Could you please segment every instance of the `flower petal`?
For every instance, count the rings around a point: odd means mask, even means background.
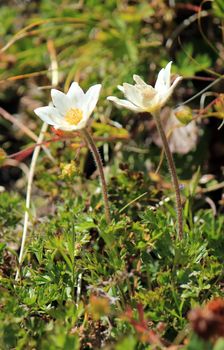
[[[143,107],[142,104],[142,93],[141,89],[140,89],[133,85],[126,83],[124,83],[123,86],[124,90],[124,94],[127,99],[135,105],[139,107]],[[144,91],[144,88],[143,89]]]
[[[84,118],[76,125],[72,126],[72,130],[74,131],[76,130],[80,130],[86,127],[86,126],[88,119],[89,118],[85,119]]]
[[[72,104],[72,107],[77,107],[79,108],[82,103],[84,99],[85,94],[84,93],[82,89],[77,82],[73,82],[70,87],[66,95],[70,100]]]
[[[178,76],[174,81],[170,88],[171,90],[172,88],[172,93],[174,89],[177,85],[183,78],[182,76]]]
[[[117,87],[123,94],[124,92],[124,87],[122,85],[118,85]]]
[[[135,84],[140,85],[147,86],[147,85],[141,77],[137,75],[133,75],[133,80],[137,83]]]
[[[119,98],[113,96],[109,96],[108,98],[107,96],[107,100],[114,102],[117,106],[125,107],[126,108],[135,112],[142,112],[145,110],[140,107],[138,107],[129,101],[123,99],[119,99]]]
[[[64,115],[72,106],[69,99],[67,97],[64,93],[58,90],[54,89],[51,90],[51,95],[54,106],[58,109],[61,114]]]
[[[161,97],[161,105],[164,105],[168,99],[169,99],[178,83],[179,83],[180,80],[182,80],[182,77],[180,76],[176,78],[170,88],[162,95],[161,95],[160,99]]]
[[[48,124],[51,125],[55,126],[60,125],[63,119],[62,117],[56,108],[51,106],[46,106],[44,107],[40,107],[35,109],[34,111],[38,117]]]
[[[143,97],[143,101],[144,109],[149,112],[151,112],[160,108],[160,96],[159,94],[152,86],[148,85],[147,88],[144,89]]]
[[[159,71],[158,75],[155,85],[155,89],[158,93],[159,92],[163,93],[165,89],[164,78],[164,68],[163,68]]]
[[[86,126],[88,119],[82,118],[82,119],[77,125],[66,123],[68,122],[64,122],[59,126],[55,128],[58,128],[65,131],[73,131],[80,130],[86,127]]]
[[[155,87],[156,91],[161,95],[166,94],[167,91],[170,87],[170,76],[172,61],[170,61],[166,66],[165,68],[161,69],[158,75],[157,82],[156,80]]]
[[[166,66],[164,70],[164,83],[168,89],[170,86],[170,81],[171,69],[172,61],[170,61]]]
[[[83,103],[84,104],[81,109],[84,111],[84,118],[87,118],[87,120],[93,111],[98,101],[101,88],[101,84],[96,84],[89,88],[85,95],[85,97]]]

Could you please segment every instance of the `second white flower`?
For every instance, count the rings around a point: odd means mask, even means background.
[[[174,89],[178,83],[182,78],[180,76],[175,79],[172,85],[170,84],[171,66],[172,62],[169,62],[166,67],[160,70],[157,80],[154,87],[145,83],[138,75],[134,75],[133,78],[136,84],[132,85],[124,82],[123,86],[118,86],[119,90],[121,90],[124,94],[126,99],[120,99],[110,95],[107,99],[114,102],[119,106],[124,107],[131,110],[135,112],[146,112],[153,113],[161,109],[165,104],[173,92]]]

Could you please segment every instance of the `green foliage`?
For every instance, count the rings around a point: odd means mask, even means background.
[[[194,55],[194,50],[193,45],[194,44],[190,43],[188,44],[183,46],[181,51],[178,54],[176,60],[176,68],[174,65],[174,69],[176,72],[184,77],[190,77],[194,76],[197,72],[200,72],[210,67],[211,63],[211,59],[208,54],[198,54]]]
[[[220,339],[216,342],[216,343],[214,347],[214,350],[220,350],[224,349],[224,339],[222,338]]]
[[[214,11],[216,16],[223,18],[224,16],[224,4],[222,0],[216,0],[212,3],[213,9]]]
[[[139,340],[122,315],[129,304],[134,311],[139,302],[144,307],[145,315],[154,325],[162,321],[166,326],[166,334],[172,338],[186,326],[186,314],[196,303],[203,303],[211,297],[223,294],[218,285],[218,281],[222,278],[223,272],[221,250],[223,237],[220,229],[211,231],[213,216],[211,210],[197,212],[198,218],[191,231],[185,229],[185,238],[179,243],[173,225],[174,218],[172,208],[167,205],[166,212],[162,209],[140,211],[135,221],[123,214],[117,215],[117,220],[107,227],[100,213],[86,214],[84,200],[71,194],[69,198],[65,198],[65,188],[55,204],[57,213],[51,217],[43,217],[40,223],[35,224],[35,232],[27,247],[26,257],[22,271],[23,281],[13,287],[7,278],[2,279],[2,285],[10,291],[4,293],[2,313],[8,317],[2,316],[2,336],[4,348],[22,348],[22,344],[27,344],[27,348],[35,347],[35,344],[41,344],[41,349],[47,348],[47,344],[58,349],[80,348],[80,340],[84,347],[88,339],[94,343],[94,337],[91,333],[95,329],[97,321],[92,321],[86,307],[92,294],[106,298],[111,305],[109,316],[113,326],[100,341],[105,342],[119,340],[116,348],[135,347]],[[101,327],[107,327],[107,319],[101,315]],[[84,326],[83,332],[89,336],[80,339],[79,331]],[[188,349],[196,349],[192,339]],[[84,322],[84,315],[87,311],[89,323]],[[221,221],[214,224],[220,227],[224,217],[220,216]],[[117,175],[118,179],[123,177],[122,173]],[[81,287],[81,301],[78,291]],[[130,335],[122,340],[124,334]]]
[[[21,211],[22,207],[21,202],[21,198],[16,194],[6,192],[0,193],[0,231],[7,230],[7,228],[14,228],[21,218]]]
[[[8,36],[9,32],[11,35],[11,31],[16,17],[16,9],[14,8],[10,8],[7,6],[1,6],[0,16],[0,20],[3,25],[1,26],[0,30],[0,34],[1,36],[5,36],[5,38],[6,38],[10,37]]]
[[[209,350],[216,349],[216,347],[213,348],[212,344],[209,342],[199,338],[198,336],[193,336],[189,344],[186,348],[188,350],[192,350],[196,349],[201,350]]]
[[[115,350],[134,350],[136,348],[136,344],[137,342],[135,338],[130,336],[124,339],[119,343],[115,346]]]
[[[149,17],[154,11],[146,2],[125,8],[121,6],[117,6],[117,2],[113,1],[104,4],[87,2],[83,11],[76,10],[71,3],[70,8],[65,5],[63,1],[58,3],[46,1],[41,1],[37,8],[38,14],[34,12],[29,18],[27,25],[38,23],[39,19],[41,21],[40,25],[34,26],[34,35],[30,36],[24,35],[24,39],[17,42],[8,50],[16,55],[16,64],[11,70],[11,74],[29,73],[35,71],[46,69],[46,62],[50,64],[48,52],[46,50],[46,40],[52,39],[58,54],[57,56],[59,67],[63,77],[67,77],[65,87],[67,89],[77,72],[82,72],[87,78],[86,85],[94,82],[99,79],[105,81],[105,85],[111,92],[113,86],[115,86],[132,73],[136,72],[137,66],[139,59],[139,49],[145,50],[148,46],[144,49],[145,43],[150,39],[151,33],[145,32],[144,28],[141,28],[144,19]],[[17,10],[21,11],[20,16],[22,16],[22,7]],[[99,71],[98,68],[100,62],[101,69]],[[5,30],[7,30],[7,21]],[[152,44],[158,46],[158,43]]]

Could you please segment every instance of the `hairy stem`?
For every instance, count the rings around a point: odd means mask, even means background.
[[[175,192],[176,200],[177,219],[178,225],[178,233],[179,239],[182,239],[183,235],[183,224],[182,207],[181,198],[178,179],[175,165],[173,157],[169,147],[168,141],[163,128],[160,117],[160,112],[158,112],[153,114],[154,119],[156,123],[157,129],[161,138],[166,156],[170,173]]]
[[[110,215],[109,202],[108,200],[107,187],[105,179],[102,161],[98,150],[92,137],[89,132],[85,129],[83,129],[82,132],[82,134],[89,148],[93,155],[99,174],[101,182],[102,191],[103,201],[104,201],[105,215],[107,223],[110,223],[111,220]]]

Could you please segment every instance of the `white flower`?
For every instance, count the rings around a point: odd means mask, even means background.
[[[118,106],[122,106],[135,112],[146,112],[153,113],[159,110],[164,106],[166,102],[170,97],[174,89],[182,77],[177,77],[171,86],[170,81],[170,76],[171,66],[172,62],[169,62],[166,67],[160,70],[154,89],[151,85],[146,84],[138,75],[134,75],[133,78],[136,84],[132,85],[124,82],[123,86],[118,86],[119,90],[121,90],[124,94],[126,99],[120,99],[116,97],[112,96],[107,97],[108,100],[115,102]]]
[[[51,125],[56,129],[60,129],[66,131],[72,131],[79,130],[85,128],[86,124],[98,101],[101,88],[101,84],[93,85],[85,94],[77,82],[73,82],[68,91],[67,94],[65,94],[58,90],[54,89],[51,90],[51,94],[53,106],[47,106],[38,108],[33,111],[45,122]]]

